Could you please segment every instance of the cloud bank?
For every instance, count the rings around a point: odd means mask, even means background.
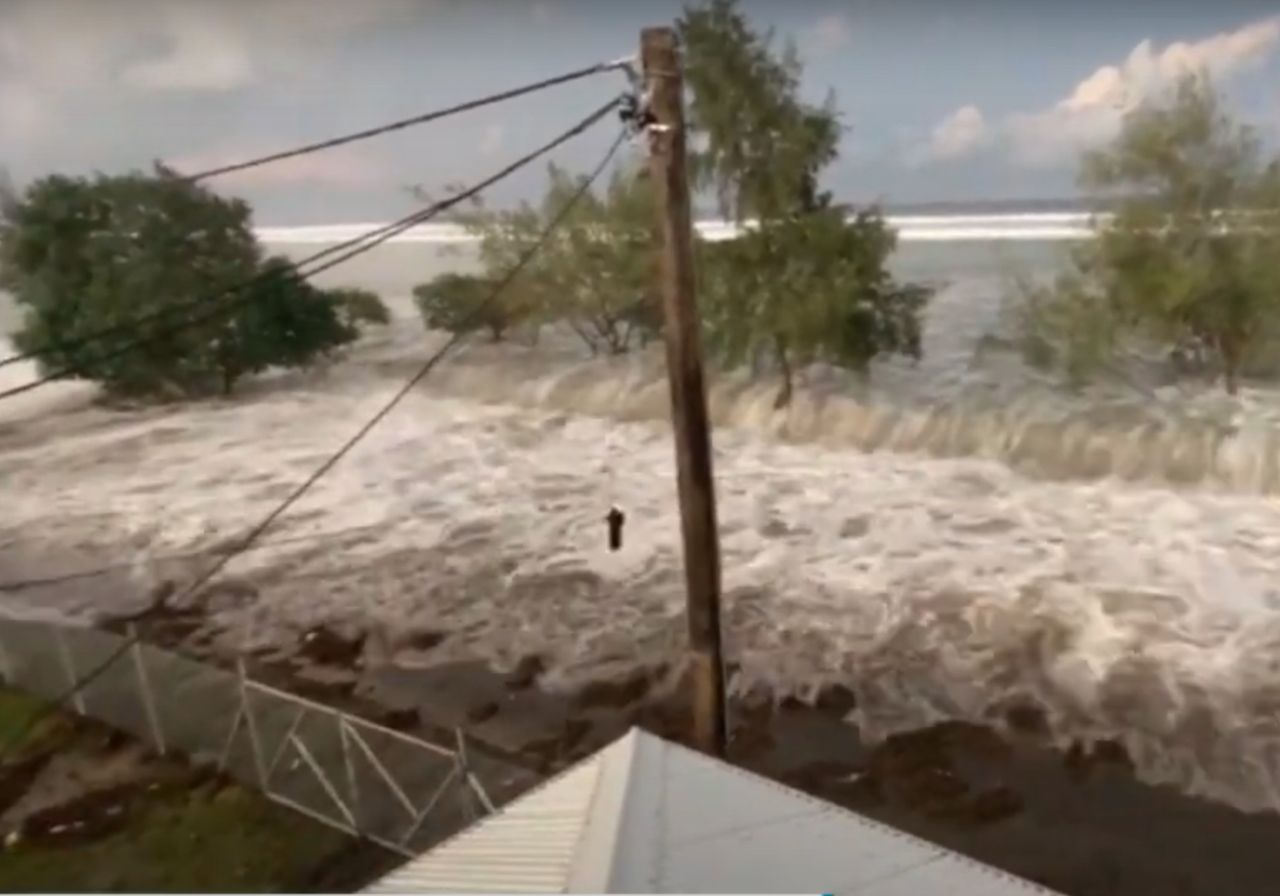
[[[1066,96],[1044,109],[1012,115],[991,124],[978,106],[966,105],[947,115],[934,129],[923,155],[933,161],[961,159],[993,146],[1021,166],[1032,168],[1053,168],[1075,158],[1081,150],[1101,144],[1115,135],[1125,114],[1143,102],[1169,89],[1185,74],[1205,71],[1220,84],[1265,63],[1280,48],[1280,17],[1273,17],[1193,42],[1177,41],[1158,50],[1149,39],[1138,43],[1122,62],[1100,67],[1076,84]]]
[[[140,93],[222,93],[269,81],[301,78],[331,48],[366,26],[423,14],[431,5],[407,0],[367,0],[361,3],[344,0],[174,0],[6,0],[0,7],[0,132],[33,141],[44,135],[52,117],[83,97],[113,88]]]

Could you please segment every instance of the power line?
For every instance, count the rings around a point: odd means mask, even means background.
[[[225,165],[182,177],[186,181],[195,182],[343,145],[419,125],[453,115],[522,96],[544,89],[612,70],[626,70],[630,60],[623,60],[598,64],[435,111],[414,116],[377,127],[232,164]]]
[[[489,177],[448,198],[374,230],[313,255],[291,266],[294,271],[306,279],[337,266],[469,199],[501,180],[530,164],[586,130],[621,105],[622,99],[614,98],[573,127]],[[234,310],[253,299],[251,292],[233,301],[218,305],[205,314],[182,320],[171,326],[161,328],[93,359],[94,364],[118,357],[165,336],[171,335]],[[177,311],[217,301],[228,295],[248,289],[274,274],[264,274],[213,295],[138,318],[130,326],[168,316]],[[22,385],[0,391],[0,400],[16,396],[76,373],[81,365],[67,366]],[[300,267],[336,252],[341,253],[310,270],[303,271]],[[94,341],[91,334],[80,341],[80,346]],[[1,362],[0,366],[22,359],[18,356]]]
[[[530,263],[604,171],[629,134],[625,127],[618,135],[594,170],[589,174],[507,272],[466,316],[457,330],[384,405],[302,483],[256,525],[235,548],[222,556],[184,590],[183,598],[193,594],[220,572],[233,558],[250,549],[260,536],[369,434],[431,371],[464,336],[472,323],[479,319]],[[55,699],[33,713],[0,750],[0,766],[7,761],[18,744],[22,742],[39,723],[56,711],[69,699],[99,678],[141,638],[137,633],[127,638],[104,660]],[[593,121],[603,116],[598,112]]]

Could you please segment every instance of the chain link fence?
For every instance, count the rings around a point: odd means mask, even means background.
[[[137,737],[161,755],[174,752],[211,763],[238,781],[295,810],[345,832],[366,838],[406,856],[417,855],[495,808],[476,772],[487,767],[497,773],[497,765],[469,755],[460,733],[455,748],[442,747],[248,679],[241,665],[237,671],[216,668],[146,644],[135,643],[90,683],[76,691],[69,704],[74,711]],[[86,674],[96,669],[132,638],[105,631],[0,615],[0,677],[15,689],[49,700],[60,698]]]

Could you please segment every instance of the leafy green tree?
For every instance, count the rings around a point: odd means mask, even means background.
[[[366,325],[384,326],[390,323],[391,317],[389,309],[377,293],[365,289],[344,287],[326,290],[327,295],[335,304],[342,320],[348,327],[358,329]]]
[[[75,377],[99,382],[111,393],[188,395],[230,389],[241,375],[272,365],[297,366],[350,340],[354,334],[339,321],[332,301],[297,277],[283,259],[264,262],[250,226],[250,209],[244,202],[220,197],[161,170],[155,175],[96,176],[92,178],[46,177],[6,203],[0,229],[0,284],[13,294],[25,317],[14,342],[21,351],[37,353],[44,370],[72,370]],[[246,296],[223,292],[246,283],[259,273],[267,274]],[[114,327],[121,331],[98,339],[97,334]]]
[[[1060,370],[1074,387],[1084,386],[1098,371],[1108,367],[1118,350],[1123,328],[1107,296],[1095,289],[1089,272],[1091,263],[1089,248],[1072,253],[1071,264],[1048,284],[1040,284],[1023,277],[1015,285],[1017,300],[1008,311],[1014,330],[1020,342],[1025,360],[1038,370]]]
[[[1192,74],[1165,95],[1141,105],[1126,116],[1117,139],[1107,148],[1085,154],[1081,169],[1081,186],[1097,199],[1111,202],[1112,215],[1095,221],[1093,238],[1076,254],[1069,269],[1053,287],[1035,292],[1024,305],[1024,334],[1047,362],[1056,362],[1081,380],[1111,365],[1122,350],[1158,346],[1177,359],[1206,358],[1230,394],[1237,391],[1241,376],[1271,360],[1280,348],[1280,184],[1280,158],[1266,158],[1255,130],[1234,121],[1206,76]]]
[[[754,225],[738,240],[701,246],[701,303],[710,344],[724,363],[735,364],[769,351],[784,375],[780,403],[790,400],[793,368],[819,359],[863,370],[880,352],[920,353],[919,315],[929,293],[921,286],[895,284],[886,268],[895,238],[876,209],[865,210],[851,221],[818,186],[822,170],[836,158],[841,130],[831,97],[817,107],[799,99],[801,65],[793,49],[774,52],[771,37],[755,33],[733,0],[714,0],[686,10],[677,24],[685,51],[685,72],[690,93],[689,122],[698,150],[692,160],[697,186],[715,192],[727,217]],[[624,352],[659,333],[661,312],[655,289],[657,226],[652,187],[639,169],[617,170],[604,190],[586,193],[510,290],[503,304],[505,319],[540,323],[561,322],[573,329],[594,354]],[[544,201],[497,213],[477,206],[453,219],[480,237],[479,261],[485,277],[495,278],[512,267],[581,185],[580,180],[553,166]],[[445,281],[448,291],[431,290],[430,303],[438,321],[446,322],[460,300],[456,281]]]
[[[260,372],[270,367],[305,367],[336,349],[354,341],[360,332],[355,324],[344,319],[343,309],[333,294],[317,288],[301,277],[287,258],[271,257],[264,262],[247,298],[219,329],[215,347],[222,394],[230,394],[236,382],[247,374]]]
[[[677,25],[684,50],[685,79],[689,92],[688,118],[691,130],[705,145],[692,155],[695,177],[700,186],[714,189],[724,214],[738,223],[751,219],[772,220],[826,205],[830,198],[819,193],[817,186],[821,170],[837,158],[841,130],[832,93],[820,107],[805,103],[799,97],[803,65],[791,44],[775,51],[773,32],[757,33],[734,0],[713,0],[686,8]]]
[[[593,354],[620,354],[651,338],[658,328],[656,282],[657,220],[653,191],[640,169],[624,168],[616,171],[602,192],[587,191],[554,236],[534,276],[541,305],[572,327]],[[553,166],[550,172],[550,185],[539,214],[544,223],[559,211],[582,186],[582,181]]]
[[[616,171],[603,191],[585,193],[494,307],[498,329],[490,323],[483,324],[497,337],[515,322],[562,323],[573,329],[593,354],[620,354],[652,337],[658,325],[655,286],[656,217],[651,190],[638,170],[626,168]],[[415,291],[424,316],[432,315],[436,326],[455,328],[463,309],[477,299],[469,292],[476,283],[497,281],[534,246],[550,223],[582,187],[582,180],[553,165],[549,170],[549,185],[540,204],[524,204],[511,211],[493,212],[478,205],[453,219],[479,237],[482,279],[449,274]]]
[[[426,327],[456,334],[487,331],[494,342],[501,342],[513,323],[502,295],[492,296],[493,282],[487,277],[447,272],[427,283],[418,285],[413,291],[415,301]]]
[[[723,214],[745,228],[740,236],[703,251],[702,295],[709,345],[725,364],[734,365],[768,352],[783,378],[778,407],[790,402],[795,368],[820,360],[866,372],[871,359],[884,352],[920,356],[920,316],[931,292],[925,286],[895,283],[886,267],[896,239],[877,209],[865,209],[852,218],[818,187],[823,169],[837,158],[841,129],[830,94],[822,105],[807,104],[799,97],[802,66],[792,46],[776,52],[771,33],[756,33],[734,0],[711,0],[686,10],[678,25],[684,47],[691,131],[703,147],[694,158],[695,182],[717,194]]]
[[[710,351],[731,367],[752,361],[763,351],[772,358],[783,378],[775,406],[784,407],[791,401],[795,369],[820,361],[866,373],[871,359],[888,351],[918,358],[921,353],[920,317],[931,293],[927,287],[893,282],[884,264],[894,246],[894,233],[877,213],[864,212],[848,222],[842,209],[829,208],[746,232],[740,238],[708,245],[702,255],[704,276],[700,295]]]

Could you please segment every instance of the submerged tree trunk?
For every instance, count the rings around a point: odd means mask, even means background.
[[[232,347],[222,340],[218,345],[218,370],[220,377],[221,394],[224,398],[231,396],[237,377],[237,365],[233,355]]]
[[[1239,390],[1238,373],[1237,364],[1233,361],[1228,361],[1224,366],[1224,382],[1227,393],[1232,396],[1236,396]]]
[[[1218,339],[1218,352],[1221,364],[1224,384],[1228,395],[1237,396],[1239,388],[1239,375],[1241,364],[1241,352],[1235,340],[1228,337],[1223,337]]]
[[[775,354],[783,379],[782,385],[774,404],[774,409],[780,409],[788,407],[792,399],[793,393],[793,374],[784,339],[780,336],[775,336]]]

